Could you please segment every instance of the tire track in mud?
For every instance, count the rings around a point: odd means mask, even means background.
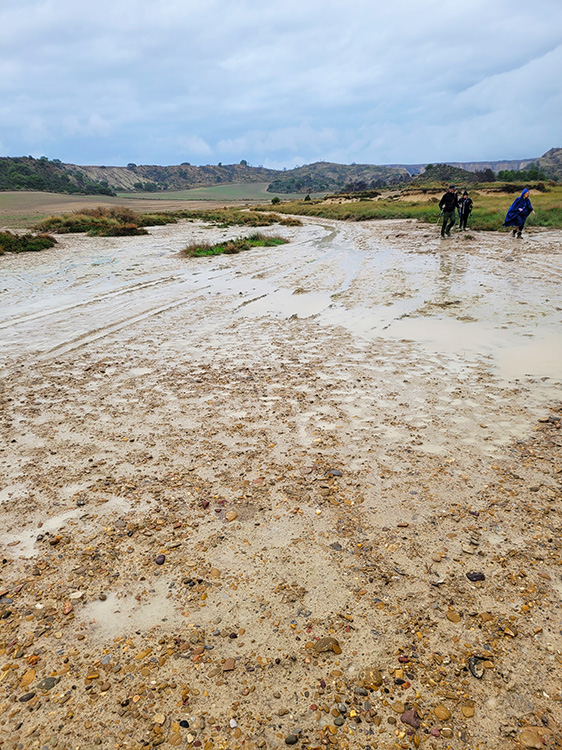
[[[215,288],[217,295],[221,295],[220,305],[222,314],[234,311],[258,299],[274,294],[288,275],[326,260],[327,255],[333,255],[333,251],[312,259],[308,258],[295,265],[294,258],[285,253],[280,264],[277,256],[273,262],[270,257],[264,258],[265,266],[259,267],[257,274],[248,275],[232,264],[207,270],[199,266],[195,275],[173,274],[111,290],[76,302],[43,310],[0,322],[0,329],[9,331],[13,334],[11,344],[15,349],[31,335],[27,329],[34,321],[41,321],[44,329],[48,327],[50,340],[57,340],[57,335],[64,335],[64,340],[42,351],[34,350],[39,359],[43,361],[83,347],[177,307],[196,304],[202,292]],[[118,304],[130,296],[131,300],[126,304],[130,308],[141,302],[141,309],[134,314],[120,315],[106,324],[87,328],[72,336],[64,332],[74,312],[99,320],[98,314],[106,318],[118,312]],[[169,290],[169,302],[142,310],[143,296],[158,288],[160,298]],[[240,304],[238,295],[247,293],[248,283],[255,280],[267,287],[262,294],[256,295]],[[297,246],[304,247],[317,244],[318,240],[313,237],[300,242],[290,243],[291,254]],[[178,286],[190,286],[179,294]],[[233,304],[228,302],[228,298],[235,295]],[[263,280],[271,271],[276,272],[269,278]]]
[[[169,277],[143,282],[127,287],[102,294],[83,301],[61,306],[22,316],[19,318],[10,319],[0,322],[0,329],[7,328],[49,316],[57,314],[93,304],[106,301],[112,298],[127,294],[134,293],[161,284],[179,280],[180,277],[169,276]]]
[[[132,326],[137,323],[158,315],[181,305],[186,304],[186,300],[181,299],[164,306],[160,306],[131,317],[122,319],[112,324],[95,329],[82,334],[70,340],[56,346],[38,355],[38,360],[45,360],[61,354],[69,352],[103,338],[117,332],[123,328]]]

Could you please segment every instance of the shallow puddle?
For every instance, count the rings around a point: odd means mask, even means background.
[[[184,618],[176,608],[173,597],[168,599],[169,588],[164,580],[149,586],[147,590],[141,589],[142,583],[137,586],[139,599],[135,598],[135,591],[116,593],[108,593],[104,601],[98,599],[86,604],[77,611],[77,618],[86,625],[96,639],[110,640],[132,631],[144,632],[161,625],[170,628],[178,627],[184,622]]]

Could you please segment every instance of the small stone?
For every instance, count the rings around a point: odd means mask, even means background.
[[[50,690],[57,685],[61,678],[55,677],[48,677],[39,682],[37,686],[38,690],[46,691]]]
[[[453,730],[449,727],[445,727],[441,729],[441,736],[445,738],[452,738],[454,733],[453,734]]]
[[[101,601],[106,601],[107,599],[107,595],[103,592],[98,595],[98,599]]]
[[[21,696],[19,699],[20,702],[27,702],[34,698],[36,694],[35,692],[30,692]]]
[[[381,686],[383,683],[381,672],[375,668],[365,668],[362,673],[362,681],[363,687],[368,688],[372,690],[376,688]]]
[[[341,654],[342,650],[340,644],[335,638],[331,637],[323,637],[314,643],[314,650],[318,653],[326,652],[331,651],[336,654]]]
[[[462,712],[463,714],[466,718],[470,718],[474,716],[474,703],[471,701],[466,701],[461,707]]]
[[[155,563],[158,565],[163,565],[166,559],[165,555],[161,553],[162,554],[158,554],[155,559]]]
[[[416,729],[420,728],[421,723],[419,718],[415,709],[409,709],[402,714],[401,719],[402,723],[406,724]]]
[[[441,721],[446,721],[451,718],[451,713],[447,707],[442,704],[438,704],[433,710],[436,717]]]
[[[36,676],[36,672],[34,669],[30,669],[21,677],[20,687],[25,687],[32,683]]]
[[[484,661],[476,656],[470,656],[467,662],[468,668],[472,675],[478,679],[482,679],[484,675],[485,670],[484,665]]]
[[[229,657],[225,662],[222,667],[222,672],[231,671],[235,669],[235,660],[233,657]]]
[[[285,739],[285,744],[288,745],[293,745],[297,744],[298,740],[298,736],[295,734],[289,734]]]
[[[523,728],[519,737],[519,740],[522,746],[526,748],[531,748],[537,750],[542,750],[545,746],[542,739],[542,733],[538,727],[527,727]]]
[[[231,522],[237,519],[238,515],[236,511],[233,510],[229,511],[225,514],[226,521]]]
[[[69,601],[68,601],[64,603],[62,611],[63,614],[66,615],[70,614],[73,610],[73,606],[71,602]]]
[[[485,575],[481,572],[470,572],[466,573],[467,578],[472,582],[483,581],[485,580]]]
[[[229,724],[232,729],[237,728],[238,725],[235,719],[233,717],[231,720],[230,718]]]
[[[391,705],[392,710],[396,713],[403,714],[405,711],[405,707],[403,703],[399,702],[398,702]]]
[[[461,618],[459,614],[456,611],[452,610],[448,610],[446,614],[447,619],[451,622],[456,623],[460,622]]]

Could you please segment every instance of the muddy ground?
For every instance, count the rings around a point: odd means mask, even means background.
[[[2,258],[1,365],[2,378],[0,652],[0,748],[51,749],[230,748],[562,748],[561,490],[562,232],[536,230],[520,242],[500,234],[463,234],[441,242],[434,227],[405,221],[349,223],[305,219],[304,227],[266,229],[288,237],[290,244],[211,259],[185,259],[177,253],[192,240],[239,236],[246,230],[210,228],[196,222],[155,228],[144,238],[63,237],[52,251]]]

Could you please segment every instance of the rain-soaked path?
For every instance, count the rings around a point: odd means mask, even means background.
[[[220,328],[225,320],[263,316],[311,318],[319,325],[342,326],[358,338],[408,339],[423,347],[463,358],[487,357],[498,374],[510,380],[526,375],[555,378],[562,372],[561,305],[562,264],[557,235],[543,233],[520,245],[502,236],[481,234],[473,241],[440,242],[422,227],[394,223],[352,224],[309,222],[303,229],[284,231],[292,243],[274,250],[257,250],[247,255],[195,261],[178,258],[177,251],[195,238],[216,239],[241,233],[190,225],[153,228],[149,237],[93,239],[83,236],[64,237],[53,251],[4,258],[0,301],[0,355],[3,364],[23,355],[46,357],[77,349],[180,307],[188,320],[191,307],[195,312],[204,298],[217,304],[212,318],[204,321],[207,332]]]
[[[175,720],[185,715],[192,730],[196,713],[209,710],[216,716],[198,736],[229,729],[230,705],[249,737],[260,731],[272,748],[297,725],[315,739],[323,726],[309,708],[320,674],[347,681],[336,700],[357,701],[357,681],[364,667],[382,668],[390,694],[368,694],[396,746],[395,699],[420,702],[429,723],[434,705],[449,700],[456,730],[450,748],[507,746],[505,733],[544,716],[558,725],[559,616],[560,378],[562,371],[562,232],[535,232],[519,243],[501,234],[477,234],[441,242],[432,227],[406,222],[341,223],[307,220],[303,227],[266,229],[287,236],[290,244],[211,259],[186,259],[178,251],[195,240],[239,236],[247,230],[207,228],[196,223],[154,228],[147,237],[108,239],[67,236],[50,252],[0,257],[0,427],[0,539],[3,585],[16,592],[0,641],[37,649],[37,679],[58,674],[62,682],[32,710],[12,697],[4,717],[13,747],[41,732],[34,745],[66,731],[75,747],[85,747],[98,734],[104,747],[151,734],[155,709]],[[159,660],[196,629],[212,647],[201,660]],[[469,653],[494,657],[482,681],[461,669]],[[337,636],[343,652],[310,654],[307,637]],[[414,653],[412,684],[395,681],[400,653]],[[20,672],[4,669],[6,695],[26,692]],[[109,687],[94,687],[89,676],[98,663],[108,666]],[[348,747],[371,747],[371,724],[364,720],[352,730],[365,739]],[[144,704],[146,683],[172,686]],[[178,684],[185,682],[201,698],[186,706]],[[466,722],[458,707],[461,695],[477,708]],[[144,713],[125,714],[122,709],[136,700]],[[236,667],[225,676],[222,663],[235,655]],[[247,687],[259,676],[255,694]]]

